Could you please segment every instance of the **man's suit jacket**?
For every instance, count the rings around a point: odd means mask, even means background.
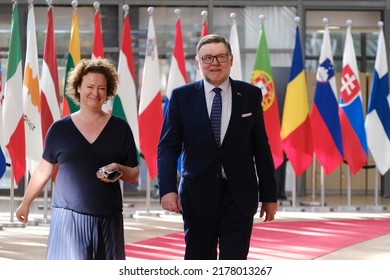
[[[276,186],[273,159],[271,153],[265,128],[261,104],[262,98],[261,90],[257,87],[245,82],[230,79],[232,92],[232,107],[231,116],[226,134],[219,148],[217,145],[211,127],[206,104],[203,81],[196,81],[173,90],[168,109],[165,116],[158,148],[158,180],[160,197],[170,192],[178,192],[181,202],[184,217],[211,217],[216,215],[219,209],[220,196],[221,166],[223,166],[232,194],[238,208],[243,215],[254,215],[258,208],[258,202],[276,202]],[[177,190],[177,160],[182,151],[182,164],[180,184]]]

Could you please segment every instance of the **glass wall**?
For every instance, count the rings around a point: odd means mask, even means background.
[[[352,33],[353,41],[358,62],[358,67],[361,72],[373,72],[374,67],[374,63],[377,45],[378,31],[378,23],[381,19],[381,12],[379,11],[312,11],[308,10],[306,14],[306,40],[305,44],[306,50],[306,70],[315,72],[318,66],[318,60],[321,50],[324,25],[323,24],[323,18],[328,18],[332,49],[334,57],[336,71],[340,73],[342,66],[342,58],[344,50],[345,38],[347,25],[346,20],[352,20]]]

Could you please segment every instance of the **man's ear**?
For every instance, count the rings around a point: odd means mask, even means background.
[[[198,58],[195,56],[194,60],[195,58],[195,63],[198,70],[200,70],[200,67]]]

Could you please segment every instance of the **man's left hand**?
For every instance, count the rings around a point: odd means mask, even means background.
[[[275,215],[277,211],[277,203],[275,202],[262,202],[262,204],[260,212],[260,218],[264,218],[263,217],[265,213],[265,217],[263,222],[271,221],[274,220]]]

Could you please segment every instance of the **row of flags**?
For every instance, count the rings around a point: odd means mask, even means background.
[[[367,163],[369,148],[372,154],[378,170],[383,176],[390,168],[390,102],[387,57],[382,27],[380,28],[374,76],[366,118],[365,119],[356,56],[352,40],[351,29],[352,21],[347,21],[348,25],[343,57],[343,66],[341,76],[340,98],[338,99],[329,31],[326,18],[323,41],[316,78],[316,85],[313,104],[310,112],[308,103],[306,82],[298,24],[296,28],[296,39],[290,74],[289,82],[287,86],[282,119],[280,127],[279,113],[276,94],[269,60],[269,56],[263,23],[265,17],[260,17],[261,21],[259,44],[256,55],[255,65],[252,74],[251,82],[263,89],[263,105],[265,122],[275,166],[279,167],[283,161],[283,152],[290,162],[296,176],[301,175],[311,163],[315,155],[326,174],[330,174],[345,161],[354,175]]]
[[[33,172],[41,157],[43,145],[47,130],[51,124],[62,116],[68,115],[78,110],[78,105],[66,95],[66,87],[64,91],[62,110],[60,110],[60,101],[57,59],[52,10],[52,5],[48,7],[47,30],[45,41],[41,80],[38,71],[38,60],[34,10],[34,4],[29,5],[27,24],[27,35],[26,62],[23,76],[19,22],[18,4],[15,0],[12,10],[11,35],[9,50],[7,76],[4,91],[4,100],[2,104],[2,119],[7,119],[3,124],[2,142],[7,149],[10,157],[12,169],[12,179],[18,184],[26,172]],[[131,40],[130,23],[128,13],[129,7],[124,5],[125,12],[123,26],[122,44],[119,57],[118,70],[120,81],[118,88],[118,93],[113,103],[113,113],[127,120],[133,131],[137,149],[143,151],[150,175],[153,179],[157,172],[156,162],[157,152],[157,144],[162,123],[161,92],[160,83],[155,77],[160,77],[158,66],[158,55],[153,20],[151,11],[149,20],[148,41],[143,79],[142,95],[138,117],[137,101],[134,77],[133,57]],[[65,78],[66,80],[70,70],[81,60],[78,20],[77,1],[72,1],[73,10],[69,48]],[[95,2],[94,41],[91,59],[104,56],[99,7]],[[1,150],[0,157],[0,177],[4,174],[6,167],[4,154]]]
[[[265,124],[276,169],[283,163],[286,155],[297,176],[301,175],[311,163],[315,155],[326,174],[332,173],[345,159],[353,174],[357,173],[367,161],[369,147],[380,173],[384,175],[390,168],[390,122],[388,73],[386,51],[382,28],[380,32],[374,78],[366,119],[364,120],[363,108],[358,71],[351,33],[351,26],[348,26],[343,59],[342,84],[338,98],[328,26],[325,24],[323,41],[316,78],[316,85],[313,104],[310,111],[308,103],[305,71],[300,40],[299,23],[297,19],[295,44],[289,81],[284,104],[282,122],[279,117],[279,111],[264,25],[264,17],[261,16],[259,40],[251,81],[262,89]],[[56,51],[53,24],[52,7],[49,6],[41,79],[39,79],[35,29],[34,6],[30,3],[27,24],[27,39],[26,66],[22,74],[18,6],[15,1],[12,12],[11,35],[7,78],[5,86],[2,118],[8,120],[4,125],[3,142],[11,157],[13,179],[18,183],[26,171],[32,172],[40,158],[46,131],[53,121],[78,110],[78,106],[64,94],[62,111],[60,109]],[[157,147],[163,116],[160,74],[152,7],[148,9],[149,17],[145,58],[139,104],[137,99],[128,4],[124,6],[123,30],[118,65],[119,82],[117,94],[112,103],[112,113],[125,119],[129,124],[133,132],[138,152],[143,155],[151,179],[155,179],[157,172]],[[177,8],[175,41],[167,85],[165,107],[169,102],[172,89],[188,83],[179,11]],[[73,11],[68,57],[65,76],[80,60],[80,41],[78,24],[77,1],[72,1]],[[233,79],[242,79],[239,42],[235,14],[231,13],[230,39],[234,60],[231,75]],[[99,5],[95,3],[94,34],[92,58],[104,57]],[[202,36],[207,35],[207,12],[203,11]],[[5,163],[0,153],[0,174]],[[27,136],[30,145],[24,144]],[[201,78],[198,71],[197,79]]]

